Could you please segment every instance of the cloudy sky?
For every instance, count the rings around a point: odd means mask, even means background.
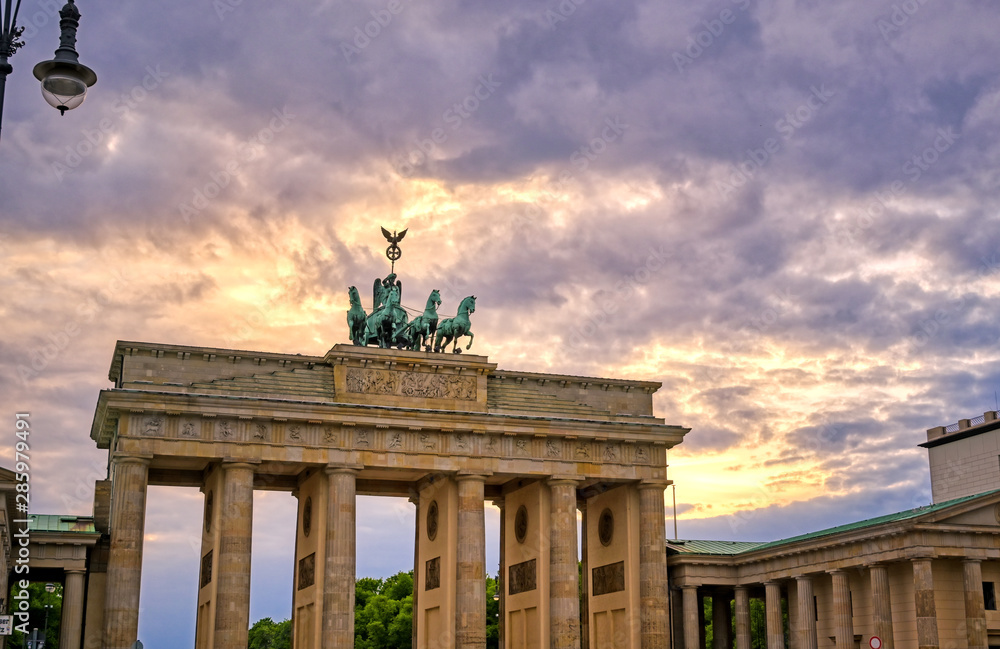
[[[62,117],[44,103],[30,69],[56,47],[55,1],[22,0],[26,45],[12,60],[0,147],[0,369],[4,417],[32,413],[33,511],[86,514],[104,461],[87,434],[117,339],[317,354],[346,339],[347,285],[367,286],[387,269],[379,226],[409,230],[397,268],[414,305],[433,288],[441,289],[446,314],[466,295],[477,294],[474,349],[504,368],[663,381],[654,403],[659,417],[694,429],[671,457],[681,537],[759,540],[791,535],[930,502],[924,430],[993,409],[999,384],[1000,229],[996,216],[1000,183],[1000,45],[995,2],[721,0],[699,3],[659,0],[466,1],[364,0],[99,3],[81,0],[80,56],[100,77],[83,105]],[[193,636],[200,493],[156,487],[150,491],[141,637],[148,648],[186,645]],[[288,617],[291,590],[290,495],[257,494],[253,616]],[[374,500],[359,519],[359,574],[384,575],[412,566],[406,501]],[[13,466],[12,440],[0,441],[5,466]]]

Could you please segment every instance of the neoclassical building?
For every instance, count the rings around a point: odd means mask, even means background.
[[[980,417],[927,431],[931,478],[934,503],[927,506],[768,543],[670,540],[667,544],[674,647],[680,649],[705,648],[705,626],[711,621],[714,648],[750,649],[753,640],[750,617],[751,599],[763,600],[767,623],[756,631],[758,643],[768,649],[852,649],[868,647],[927,649],[983,649],[1000,646],[1000,614],[997,610],[997,593],[1000,577],[1000,424],[994,411]],[[711,599],[713,620],[704,620],[704,599]]]
[[[103,581],[103,627],[89,624],[87,634],[105,649],[129,649],[137,639],[146,491],[149,484],[196,488],[205,495],[195,647],[199,649],[246,649],[249,620],[252,496],[254,489],[287,490],[297,497],[292,623],[295,649],[344,649],[354,647],[355,495],[405,496],[416,505],[414,611],[415,648],[422,649],[482,649],[485,645],[485,504],[490,501],[501,508],[500,542],[504,647],[576,649],[581,646],[667,649],[670,643],[664,520],[667,453],[689,430],[653,416],[652,397],[660,383],[500,370],[484,356],[337,345],[322,357],[136,342],[117,343],[108,376],[115,386],[100,393],[91,431],[94,442],[110,454],[110,490],[109,548],[104,574],[91,576],[93,584]],[[582,611],[578,564],[584,564]],[[582,539],[578,539],[578,516],[582,516]]]

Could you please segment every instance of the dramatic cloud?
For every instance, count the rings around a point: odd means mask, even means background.
[[[102,4],[80,0],[79,55],[100,77],[84,104],[62,117],[43,103],[30,69],[57,46],[56,1],[23,0],[26,46],[12,59],[0,146],[0,364],[5,416],[28,410],[34,423],[32,508],[36,512],[90,513],[93,481],[106,471],[106,457],[87,436],[117,338],[317,354],[346,339],[347,286],[366,287],[386,269],[378,227],[410,228],[398,266],[410,307],[438,288],[447,314],[468,294],[478,295],[475,350],[505,368],[663,381],[654,401],[657,415],[694,430],[670,456],[683,537],[770,539],[926,503],[930,496],[923,431],[992,409],[1000,377],[1000,226],[1000,72],[995,10],[989,3],[716,1],[707,5],[657,0],[519,2],[332,0],[295,5],[240,2]],[[142,626],[149,647],[191,643],[195,579],[200,493],[180,489],[151,491]],[[253,614],[286,617],[291,592],[285,493],[257,497]],[[360,573],[383,575],[412,566],[408,535],[407,503],[375,500],[362,532]],[[155,570],[168,559],[180,566],[176,588]],[[0,442],[0,454],[12,461],[11,440]]]

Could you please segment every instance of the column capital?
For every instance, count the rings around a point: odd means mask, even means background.
[[[363,469],[363,465],[347,464],[335,464],[331,463],[326,465],[324,468],[324,472],[328,475],[341,474],[351,474],[355,475]]]
[[[505,497],[499,496],[491,500],[492,504],[502,510],[504,509],[505,505]]]
[[[983,559],[975,557],[966,557],[962,559],[963,565],[970,564],[982,564]]]
[[[811,582],[813,578],[812,575],[797,575],[793,578],[798,582]]]
[[[573,486],[574,488],[582,482],[578,477],[572,476],[555,475],[548,478],[545,482],[550,486]]]
[[[248,469],[253,470],[260,464],[260,460],[251,460],[232,458],[224,458],[222,461],[221,466],[224,470],[235,469]]]
[[[743,585],[739,585],[732,587],[734,588],[734,592],[749,592],[749,586]]]
[[[134,463],[141,464],[148,466],[153,458],[152,454],[129,453],[125,452],[117,451],[112,454],[112,460],[114,464],[121,464]]]
[[[834,575],[846,575],[847,573],[848,572],[843,569],[839,568],[834,568],[836,569],[832,569],[826,570],[827,574]]]
[[[669,486],[674,483],[673,481],[667,480],[642,480],[637,485],[638,490],[648,490],[657,489],[661,491],[665,490]]]
[[[86,575],[86,570],[76,569],[65,569],[64,572],[66,575],[75,574]]]
[[[455,482],[474,481],[479,481],[485,483],[486,479],[493,473],[489,472],[459,471],[454,477]]]

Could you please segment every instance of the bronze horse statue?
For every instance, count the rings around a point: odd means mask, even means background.
[[[462,353],[458,345],[458,339],[466,335],[471,338],[465,350],[471,349],[475,335],[471,331],[471,322],[468,316],[476,310],[476,296],[468,296],[459,305],[458,316],[442,321],[438,327],[434,347],[435,352],[443,351],[448,344],[454,341],[453,353]]]

